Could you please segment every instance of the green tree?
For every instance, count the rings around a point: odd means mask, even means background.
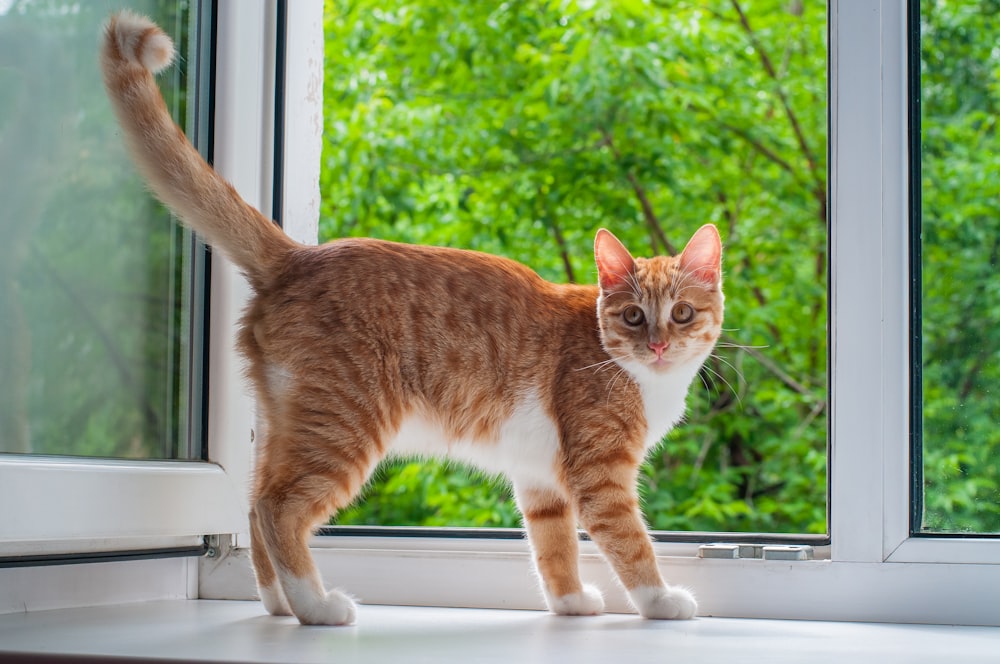
[[[643,470],[645,510],[653,528],[825,532],[826,456],[826,165],[825,7],[819,2],[522,1],[500,3],[405,0],[328,0],[326,7],[326,76],[321,235],[325,239],[355,234],[476,249],[513,257],[553,280],[593,282],[592,241],[597,227],[611,227],[635,253],[675,252],[700,224],[714,221],[724,234],[728,330],[691,394],[688,422],[671,434]],[[382,469],[366,500],[340,517],[340,523],[439,524],[442,512],[419,501],[447,485],[458,489],[475,516],[454,525],[516,525],[508,493],[491,483],[473,485],[433,467],[428,485],[412,463]]]

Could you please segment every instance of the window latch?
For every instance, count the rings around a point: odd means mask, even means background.
[[[814,551],[812,546],[806,545],[777,545],[755,544],[735,544],[718,543],[699,546],[698,557],[706,559],[747,559],[788,561],[814,560]]]

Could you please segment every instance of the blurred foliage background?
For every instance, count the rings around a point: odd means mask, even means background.
[[[128,157],[102,84],[97,59],[98,37],[109,13],[126,5],[151,16],[173,36],[182,54],[188,54],[189,3],[170,0],[79,2],[64,0],[0,0],[0,211],[0,452],[139,458],[174,458],[186,455],[187,369],[191,238],[149,194]],[[159,80],[169,106],[182,125],[187,115],[187,67],[195,61],[184,56],[182,66],[169,69]]]

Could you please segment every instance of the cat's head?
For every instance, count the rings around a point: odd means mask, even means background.
[[[698,230],[681,253],[674,257],[634,258],[621,242],[606,230],[600,229],[595,240],[595,256],[598,269],[600,292],[597,309],[601,339],[606,351],[623,367],[635,373],[642,370],[661,375],[673,368],[683,367],[695,372],[711,352],[721,333],[723,310],[720,237],[715,227],[709,223]]]

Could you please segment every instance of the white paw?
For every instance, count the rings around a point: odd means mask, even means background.
[[[319,578],[298,578],[284,575],[281,580],[284,593],[292,612],[303,625],[348,625],[355,621],[356,609],[354,600],[339,590],[324,591]]]
[[[604,609],[604,602],[601,592],[593,586],[585,585],[581,592],[564,595],[560,597],[547,596],[549,608],[553,612],[560,615],[600,615]]]
[[[647,586],[634,589],[629,593],[632,600],[641,615],[646,618],[653,619],[692,619],[697,611],[697,604],[692,594],[685,589],[678,587],[667,587]]]
[[[348,625],[354,623],[356,614],[356,606],[354,601],[344,593],[332,589],[316,601],[311,601],[302,606],[296,605],[295,615],[303,625]]]
[[[293,615],[284,594],[279,585],[276,584],[270,587],[258,586],[258,592],[261,600],[265,608],[270,615],[279,616],[288,616]]]

